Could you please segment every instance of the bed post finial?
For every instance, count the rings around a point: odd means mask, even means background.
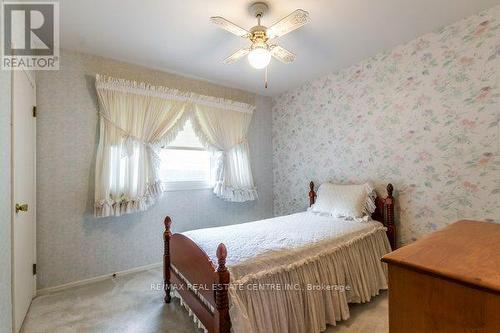
[[[218,271],[221,269],[226,269],[225,264],[227,256],[227,249],[223,243],[220,243],[217,249],[216,254],[216,255],[218,259]]]
[[[163,234],[164,242],[163,270],[164,282],[164,286],[165,296],[164,300],[167,304],[171,302],[171,293],[170,270],[170,250],[169,252],[170,239],[172,235],[170,228],[172,223],[171,219],[168,215],[164,221],[165,230]]]
[[[393,195],[393,186],[390,182],[387,186],[387,189],[388,197],[392,197]]]
[[[314,190],[314,183],[312,180],[309,185],[310,189],[309,196],[310,202],[310,206],[311,206],[315,203],[316,193]]]
[[[167,217],[164,220],[165,231],[166,231],[170,232],[171,222],[172,224],[171,218],[169,216],[165,216]]]
[[[387,186],[387,197],[384,201],[384,209],[383,213],[384,223],[387,229],[387,233],[392,249],[396,249],[396,230],[394,216],[394,203],[393,190],[394,190],[393,186],[390,182]]]
[[[217,333],[229,333],[231,325],[229,314],[229,300],[228,291],[230,279],[230,274],[226,267],[227,249],[223,243],[220,243],[217,249],[216,254],[218,261],[218,265],[216,273],[217,279],[215,289],[216,314],[215,331]]]

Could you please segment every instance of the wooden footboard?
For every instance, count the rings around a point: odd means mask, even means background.
[[[217,268],[211,261],[205,252],[201,249],[190,239],[181,234],[171,234],[171,217],[166,217],[164,223],[165,227],[164,236],[164,276],[165,302],[170,303],[172,289],[176,290],[181,296],[183,300],[190,308],[210,333],[230,333],[230,327],[228,289],[230,278],[229,273],[225,265],[227,254],[226,247],[222,243],[218,246],[216,254],[218,259]]]

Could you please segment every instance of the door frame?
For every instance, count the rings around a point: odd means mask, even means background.
[[[15,140],[14,139],[15,135],[14,128],[14,105],[13,101],[14,97],[14,69],[11,72],[11,111],[10,109],[11,117],[10,123],[11,131],[11,152],[10,157],[11,179],[11,194],[10,192],[11,200],[11,295],[12,311],[11,315],[12,325],[12,332],[15,333],[15,306],[15,285],[16,287],[14,264],[14,257],[15,243],[14,236],[15,210],[15,180],[14,157],[15,152],[14,149]],[[33,156],[35,165],[34,168],[34,200],[32,206],[34,219],[33,248],[33,257],[35,262],[32,264],[36,264],[36,220],[37,222],[36,215],[36,116],[35,119],[35,123],[33,127],[34,149]],[[19,69],[26,77],[30,83],[34,91],[35,97],[35,104],[37,104],[36,97],[36,89],[35,72],[31,70],[32,76],[23,69]],[[33,276],[33,298],[36,297],[37,286],[37,277],[35,273]]]

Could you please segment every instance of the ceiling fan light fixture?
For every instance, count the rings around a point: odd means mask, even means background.
[[[266,67],[267,67],[270,62],[271,58],[271,54],[267,48],[263,47],[255,47],[248,55],[248,60],[251,66],[255,68],[256,69],[262,69]]]
[[[295,54],[276,44],[275,39],[287,34],[301,27],[309,22],[309,13],[301,9],[297,9],[288,15],[269,27],[261,24],[261,20],[268,10],[268,6],[266,2],[262,1],[251,3],[250,11],[257,20],[257,25],[248,30],[241,27],[222,17],[218,16],[211,17],[210,20],[221,28],[233,34],[246,39],[251,42],[251,45],[240,49],[222,61],[226,64],[232,64],[246,56],[250,65],[256,69],[266,69],[266,82],[265,86],[267,89],[267,67],[270,62],[272,56],[283,63],[288,64],[292,63],[295,59]]]

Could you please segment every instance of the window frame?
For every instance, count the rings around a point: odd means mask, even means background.
[[[200,190],[212,189],[214,185],[213,183],[205,181],[181,181],[162,181],[163,186],[165,192],[177,191]],[[161,149],[170,150],[193,151],[200,151],[211,152],[205,148],[192,147],[170,146],[166,146]],[[211,156],[211,169],[215,166],[215,156]],[[212,174],[213,171],[214,170],[210,170]]]
[[[169,182],[162,182],[164,189],[165,192],[183,191],[196,190],[202,190],[211,189],[214,187],[207,182],[201,181],[171,181]]]

